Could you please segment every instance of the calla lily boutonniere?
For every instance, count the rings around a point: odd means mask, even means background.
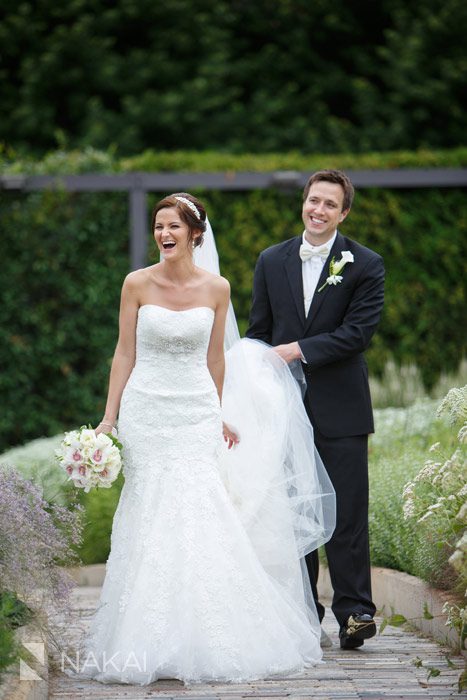
[[[343,277],[339,274],[347,263],[351,263],[355,260],[353,254],[349,251],[342,251],[342,256],[340,260],[336,262],[334,256],[332,259],[329,266],[329,275],[326,280],[326,282],[317,290],[320,292],[328,285],[336,285],[342,282]]]

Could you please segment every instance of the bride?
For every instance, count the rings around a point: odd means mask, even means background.
[[[102,682],[148,684],[160,678],[176,678],[188,683],[207,681],[244,681],[295,672],[321,660],[320,627],[302,563],[304,555],[331,537],[335,519],[334,491],[313,445],[313,435],[304,410],[299,389],[286,364],[268,346],[254,341],[237,340],[223,357],[226,318],[230,345],[237,330],[229,301],[229,283],[218,274],[215,246],[202,202],[184,192],[164,198],[154,207],[153,233],[163,261],[127,275],[122,289],[118,341],[113,360],[105,415],[95,432],[109,432],[117,424],[123,451],[125,482],[113,523],[111,546],[100,603],[85,643],[87,654],[83,674]],[[202,249],[204,236],[204,259],[211,272],[195,264],[194,256]]]

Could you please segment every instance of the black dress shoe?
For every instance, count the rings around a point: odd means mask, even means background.
[[[344,625],[341,628],[339,634],[341,649],[354,649],[363,645],[365,639],[373,637],[376,633],[376,625],[370,614],[351,614]]]

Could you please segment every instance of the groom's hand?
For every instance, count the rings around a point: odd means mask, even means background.
[[[273,349],[285,362],[289,363],[297,359],[302,359],[302,356],[299,344],[296,341],[291,343],[279,345],[274,347]]]

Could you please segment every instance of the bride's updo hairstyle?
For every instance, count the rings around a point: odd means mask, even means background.
[[[206,229],[206,210],[199,200],[191,194],[181,192],[172,194],[164,198],[157,203],[153,211],[152,218],[152,231],[154,232],[155,223],[157,214],[161,209],[168,208],[173,208],[177,209],[181,220],[189,227],[189,243],[193,242],[193,247],[201,246],[203,242],[203,235]],[[197,231],[201,232],[197,238],[193,234]]]

